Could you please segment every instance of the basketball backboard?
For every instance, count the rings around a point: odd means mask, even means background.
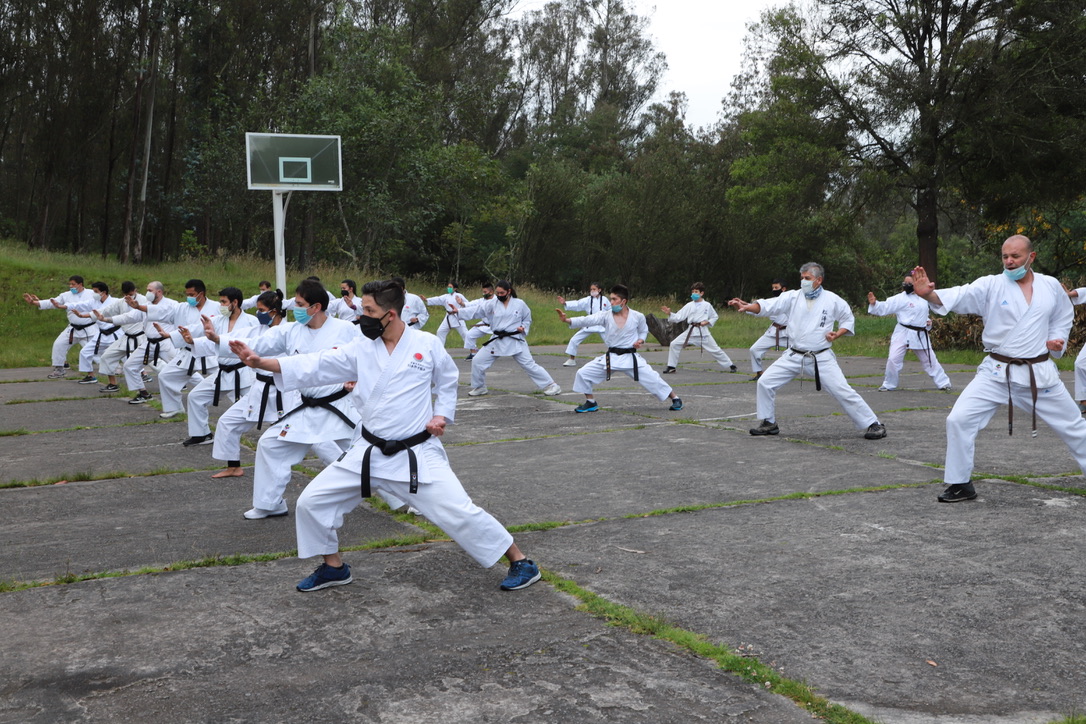
[[[246,133],[248,184],[250,190],[269,190],[284,191],[295,190],[342,191],[342,175],[340,141],[340,136],[260,133]]]

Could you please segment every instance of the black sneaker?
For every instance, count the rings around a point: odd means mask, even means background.
[[[776,423],[768,420],[762,420],[761,424],[756,428],[750,428],[749,433],[754,436],[777,435],[779,434],[779,428]]]
[[[96,376],[89,374],[78,380],[78,384],[97,384],[98,380]]]
[[[729,368],[729,371],[733,373],[737,372],[738,369],[736,365],[732,364]]]
[[[753,381],[758,381],[762,375],[764,371],[759,371],[753,375],[751,379]]]
[[[150,401],[152,398],[151,394],[144,390],[139,392],[132,400],[129,400],[129,404],[143,404]]]
[[[872,440],[885,438],[887,434],[886,427],[879,422],[875,422],[868,427],[864,434],[864,439]]]
[[[153,376],[149,375],[145,372],[141,372],[141,378],[143,382],[148,383],[154,380]]]
[[[668,409],[670,411],[681,411],[683,408],[683,404],[681,398],[676,397],[672,399],[672,403]]]
[[[186,447],[213,443],[213,435],[211,434],[200,436],[193,436],[183,442],[182,445]]]
[[[663,372],[661,373],[666,374],[675,373],[676,371],[676,367],[671,366],[667,366]]]
[[[99,388],[99,393],[111,393],[118,392],[120,389],[118,385],[114,384],[106,384],[108,385]]]
[[[953,484],[948,486],[941,495],[937,498],[939,502],[951,503],[975,499],[977,495],[973,484],[971,482],[963,484]]]

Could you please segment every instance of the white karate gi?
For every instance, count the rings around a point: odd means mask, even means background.
[[[669,316],[668,321],[674,323],[685,321],[692,326],[670,342],[667,367],[676,367],[682,348],[687,345],[697,346],[708,352],[723,368],[728,369],[733,366],[732,359],[719,347],[710,330],[717,320],[719,315],[713,306],[702,298],[697,301],[689,301],[683,308]],[[704,321],[710,322],[707,326],[694,326]]]
[[[756,374],[763,370],[763,357],[770,348],[787,349],[790,343],[787,330],[788,322],[787,313],[782,311],[769,316],[771,323],[765,332],[749,349],[752,372]]]
[[[554,380],[544,368],[534,361],[526,339],[530,331],[532,316],[528,304],[517,298],[508,298],[506,304],[496,297],[469,306],[466,312],[473,318],[486,318],[495,332],[506,331],[512,332],[521,327],[525,328],[523,333],[501,338],[492,337],[472,359],[471,384],[472,389],[484,388],[486,373],[498,357],[512,357],[524,370],[535,385],[542,390],[554,384]]]
[[[331,302],[328,310],[328,314],[342,320],[353,323],[358,317],[362,315],[362,302],[360,297],[356,296],[349,299],[345,297],[338,298]]]
[[[564,307],[565,311],[583,312],[587,315],[591,315],[606,311],[610,312],[610,298],[601,293],[594,298],[590,295],[574,301],[566,301]],[[565,351],[568,356],[575,357],[580,345],[592,334],[604,335],[604,328],[599,325],[592,325],[587,327],[579,327],[570,340]]]
[[[54,301],[67,307],[66,313],[68,324],[60,333],[54,341],[52,348],[51,358],[53,367],[63,367],[72,344],[86,345],[93,342],[96,335],[97,327],[95,320],[78,317],[74,312],[79,310],[70,307],[93,302],[99,295],[90,288],[86,288],[81,292],[75,295],[70,292],[59,295],[53,299],[40,300],[38,304],[40,310],[55,310]]]
[[[465,345],[470,351],[479,349],[479,339],[492,333],[492,330],[487,319],[478,318],[477,322],[468,328],[465,340]],[[469,302],[468,308],[474,310],[478,310],[481,302],[487,301],[483,296]],[[464,319],[470,321],[473,317],[465,316],[467,310],[460,315]]]
[[[138,347],[123,363],[126,386],[131,390],[145,390],[142,374],[144,366],[149,365],[161,372],[175,356],[176,350],[169,336],[176,328],[169,320],[173,318],[173,309],[181,305],[176,301],[163,296],[157,303],[147,302],[147,312],[136,309],[131,309],[122,315],[112,317],[114,323],[124,326],[131,324],[142,323],[144,330],[144,335]],[[167,335],[161,338],[154,324],[156,319]]]
[[[1078,354],[1075,361],[1074,368],[1074,399],[1080,402],[1086,401],[1086,346],[1085,344]],[[1086,287],[1077,289],[1077,296],[1070,298],[1073,305],[1076,306],[1086,303]]]
[[[191,438],[210,435],[209,408],[214,402],[214,394],[217,381],[220,389],[220,400],[227,396],[233,401],[241,400],[255,381],[253,370],[240,361],[228,348],[224,354],[220,344],[215,343],[205,337],[193,338],[193,353],[199,357],[216,358],[216,370],[210,373],[189,392],[186,402],[188,432]],[[218,314],[212,321],[218,337],[246,338],[254,335],[261,326],[254,316],[242,313],[234,322],[231,330],[229,315]],[[241,390],[236,396],[235,390]]]
[[[159,374],[160,397],[164,413],[183,411],[181,389],[187,385],[194,388],[206,377],[213,377],[217,374],[218,358],[215,354],[196,354],[192,346],[185,342],[177,327],[185,327],[194,339],[204,337],[203,316],[218,318],[218,304],[205,297],[203,305],[194,306],[187,303],[179,303],[168,316],[158,317],[167,312],[158,305],[147,308],[150,321],[168,322],[176,328],[170,332],[170,340],[177,352]]]
[[[276,510],[282,505],[282,495],[291,478],[291,466],[301,462],[309,450],[321,443],[333,442],[344,450],[353,433],[353,425],[348,425],[336,414],[322,407],[304,407],[282,419],[278,420],[264,432],[257,445],[253,486],[253,508]],[[282,323],[257,337],[246,340],[250,347],[260,356],[278,357],[306,354],[348,344],[360,338],[357,326],[343,320],[328,317],[318,329],[296,323]],[[322,398],[339,392],[343,385],[312,382],[303,387],[293,386],[305,398]],[[358,418],[347,396],[329,403],[354,423]],[[220,345],[228,344],[229,339],[221,336]]]
[[[468,306],[468,300],[457,291],[452,294],[446,294],[427,298],[426,302],[427,306],[442,306],[447,314],[435,333],[439,340],[444,344],[446,338],[451,330],[456,330],[461,337],[465,349],[472,349],[468,344],[468,334],[464,319],[460,313],[461,308]],[[455,312],[450,309],[450,305],[456,308]]]
[[[982,339],[985,351],[1019,359],[1035,358],[1047,352],[1053,357],[1062,357],[1062,352],[1050,352],[1045,345],[1048,340],[1067,339],[1074,316],[1071,302],[1057,279],[1034,271],[1032,300],[1028,305],[1020,286],[1003,274],[982,277],[970,284],[935,291],[943,304],[928,306],[940,315],[952,312],[981,315],[985,321]],[[986,355],[974,377],[958,397],[946,421],[947,441],[944,481],[948,484],[968,484],[973,468],[976,435],[989,422],[1000,407],[1008,402],[1007,365]],[[1056,364],[1049,359],[1032,365],[1038,391],[1036,413],[1068,446],[1081,469],[1086,470],[1086,421],[1060,379]],[[1014,405],[1029,415],[1033,409],[1028,365],[1009,365],[1011,396]],[[1019,431],[1029,428],[1028,417],[1016,426]]]
[[[361,503],[360,471],[364,453],[372,446],[360,437],[362,425],[374,435],[387,440],[403,440],[421,432],[436,414],[454,420],[458,378],[457,366],[434,335],[407,328],[390,356],[383,340],[356,339],[349,345],[320,353],[281,359],[282,372],[274,377],[286,390],[310,383],[337,385],[350,380],[358,381],[351,397],[363,418],[346,453],[322,471],[304,490],[296,505],[296,527],[299,558],[336,553],[339,549],[337,532],[345,515]],[[473,503],[449,465],[447,456],[438,437],[431,437],[412,448],[418,462],[418,493],[410,494],[408,452],[386,456],[376,447],[370,453],[371,490],[409,502],[421,515],[439,527],[484,568],[494,565],[514,542],[511,534],[491,515]]]
[[[408,326],[420,330],[424,327],[429,318],[429,314],[427,306],[419,296],[405,291],[405,302],[401,312],[401,317]],[[417,318],[417,322],[410,321]]]
[[[930,329],[929,309],[927,302],[914,293],[907,293],[903,291],[885,300],[868,306],[868,313],[877,316],[897,315],[897,322],[891,337],[882,387],[892,390],[897,388],[906,350],[913,349],[925,372],[931,377],[937,388],[943,389],[951,386],[950,380],[938,361],[930,343],[930,339],[927,333],[921,334],[917,329],[910,329],[904,325]]]
[[[101,356],[118,338],[120,331],[119,326],[108,322],[99,321],[92,315],[81,320],[95,322],[96,327],[92,340],[81,347],[78,359],[78,370],[86,375],[93,374],[94,364],[100,360]],[[96,292],[90,301],[76,303],[68,307],[69,311],[85,313],[90,313],[96,310],[101,311],[103,307],[120,300],[109,296],[103,301]]]
[[[97,310],[109,320],[108,326],[120,326],[117,337],[99,356],[99,374],[110,376],[116,376],[120,371],[120,364],[139,346],[140,340],[144,334],[144,327],[142,319],[119,325],[113,318],[123,316],[132,311],[123,297],[111,300]],[[136,293],[135,300],[140,304],[148,304],[147,300],[143,295]]]
[[[629,308],[626,321],[622,328],[618,326],[615,314],[609,310],[570,319],[571,328],[599,327],[603,329],[603,339],[609,348],[632,348],[637,340],[645,340],[648,334],[647,323],[644,314]],[[635,363],[638,371],[638,382],[642,387],[662,401],[670,396],[672,389],[639,353],[610,354],[611,372],[622,372],[633,379]],[[583,365],[576,373],[573,388],[574,392],[590,395],[597,384],[605,381],[607,369],[607,354],[603,354]]]
[[[784,310],[788,315],[792,346],[788,351],[770,365],[757,382],[757,414],[759,419],[775,422],[775,399],[777,390],[803,372],[806,360],[808,370],[813,371],[813,361],[817,360],[817,368],[822,387],[836,400],[858,429],[865,429],[879,420],[872,409],[848,383],[836,360],[832,345],[825,335],[834,330],[835,323],[853,335],[855,328],[854,316],[847,302],[832,292],[820,287],[820,293],[813,299],[807,299],[802,290],[789,290],[775,298],[757,300],[761,308],[757,315],[766,317]]]

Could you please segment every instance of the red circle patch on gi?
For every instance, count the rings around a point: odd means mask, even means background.
[[[414,358],[417,360],[421,360],[423,359],[423,355],[420,353],[415,353]]]

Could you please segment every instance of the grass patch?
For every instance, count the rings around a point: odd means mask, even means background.
[[[17,428],[19,429],[4,430],[0,430],[0,437],[15,436],[27,435],[31,433],[25,428]]]
[[[709,641],[705,636],[675,626],[658,617],[642,613],[626,606],[614,603],[583,588],[574,581],[544,570],[543,579],[559,590],[579,600],[581,604],[576,608],[604,621],[609,625],[626,629],[632,633],[649,636],[672,643],[696,656],[714,661],[718,667],[766,690],[786,697],[815,718],[835,724],[875,724],[871,720],[819,696],[806,684],[783,676],[780,672],[750,655]]]
[[[34,487],[57,484],[62,481],[71,482],[97,481],[115,479],[153,477],[162,475],[212,471],[220,469],[218,467],[204,468],[190,468],[177,469],[159,468],[143,473],[132,473],[121,471],[115,471],[100,473],[79,472],[66,475],[55,476],[44,479],[35,479],[16,481],[0,482],[0,489]]]

